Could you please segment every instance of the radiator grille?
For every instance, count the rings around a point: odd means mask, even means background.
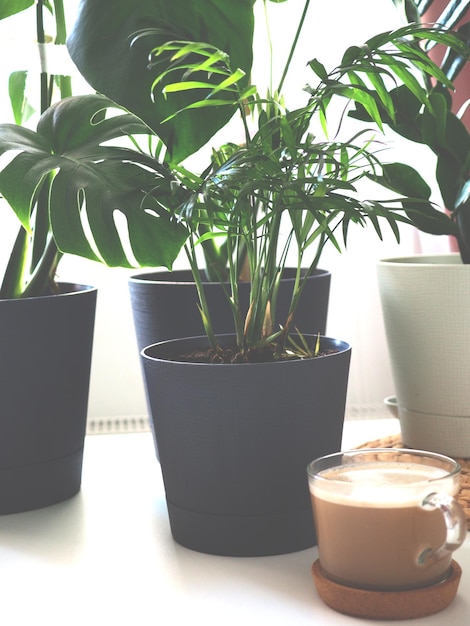
[[[98,418],[90,418],[87,423],[87,435],[112,434],[120,434],[146,432],[150,431],[150,427],[148,419],[146,416],[139,416],[135,417]]]

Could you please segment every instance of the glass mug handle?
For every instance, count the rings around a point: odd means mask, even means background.
[[[427,549],[422,552],[419,557],[419,563],[424,564],[428,559],[437,560],[449,555],[462,545],[465,539],[467,531],[467,523],[464,511],[456,499],[447,494],[437,493],[431,493],[422,500],[422,507],[426,510],[440,510],[443,515],[446,527],[446,540],[437,550]]]

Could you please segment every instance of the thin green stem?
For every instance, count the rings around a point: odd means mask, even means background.
[[[269,71],[269,90],[272,95],[273,83],[273,50],[271,34],[268,14],[267,5],[267,0],[263,0],[265,21],[267,38],[268,38],[269,57],[270,61],[269,66],[270,64]]]
[[[242,100],[238,105],[242,122],[245,136],[245,141],[247,146],[251,146],[251,137],[247,120],[246,112],[245,108],[245,104]]]
[[[306,16],[309,8],[310,0],[306,0],[304,7],[297,29],[284,69],[277,91],[279,93],[281,93],[285,80],[287,76],[294,53],[298,43]]]
[[[244,346],[244,326],[239,305],[239,273],[240,275],[239,260],[240,256],[238,250],[234,249],[234,239],[236,249],[239,241],[239,237],[232,238],[229,233],[226,241],[227,247],[227,257],[229,269],[230,294],[227,294],[232,311],[232,315],[236,334],[237,345],[241,351]]]
[[[51,235],[48,241],[44,251],[43,257],[36,267],[26,287],[23,292],[21,297],[28,297],[41,295],[51,293],[54,285],[54,280],[57,267],[62,255],[58,250],[54,240]]]
[[[67,35],[65,14],[63,0],[54,0],[54,9],[56,29],[56,34],[55,43],[61,45],[66,44]]]
[[[190,238],[190,243],[184,246],[185,253],[190,265],[191,271],[198,295],[200,307],[200,312],[204,328],[211,347],[216,348],[218,344],[214,331],[206,298],[197,261],[192,238]]]

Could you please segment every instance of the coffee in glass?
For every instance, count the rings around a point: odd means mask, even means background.
[[[449,573],[453,552],[463,543],[466,533],[465,514],[455,499],[459,486],[460,465],[451,459],[434,453],[402,449],[373,449],[338,453],[313,461],[308,467],[308,475],[321,569],[326,578],[343,585],[372,590],[406,590],[429,586],[445,579]]]

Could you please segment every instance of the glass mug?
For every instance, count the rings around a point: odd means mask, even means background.
[[[455,498],[459,488],[460,468],[458,463],[445,456],[429,452],[401,449],[370,449],[343,452],[322,457],[310,463],[307,469],[321,570],[324,576],[342,585],[371,590],[406,590],[428,586],[446,579],[449,573],[453,553],[464,541],[467,530],[465,514]]]

